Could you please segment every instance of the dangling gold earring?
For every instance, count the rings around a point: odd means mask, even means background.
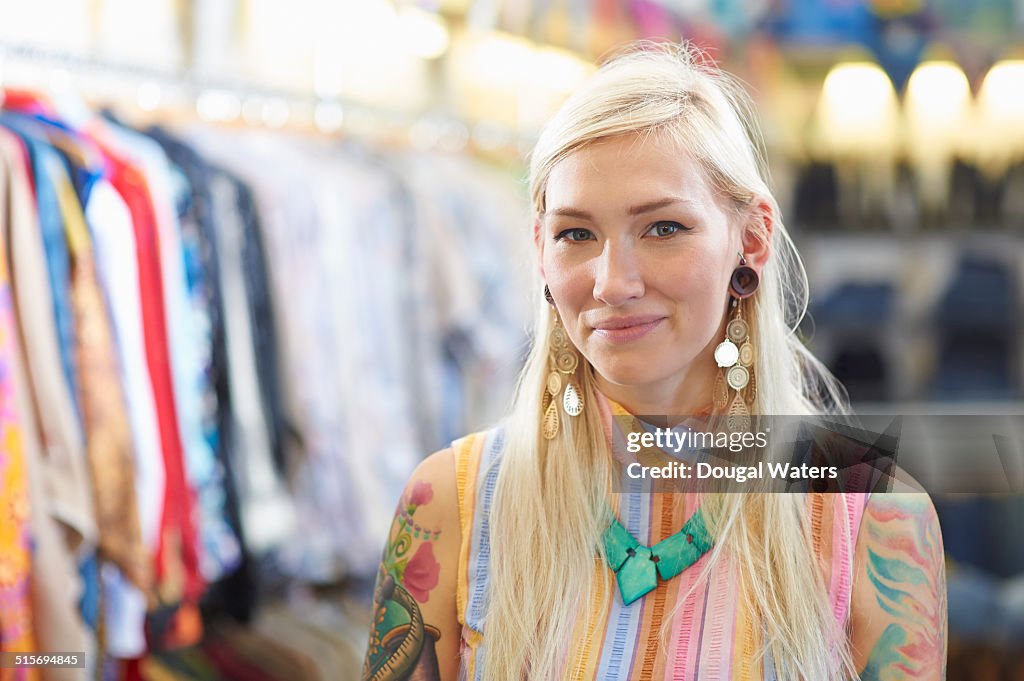
[[[718,412],[727,412],[727,426],[734,432],[748,430],[750,425],[750,410],[756,398],[757,387],[754,367],[756,351],[750,339],[749,326],[743,315],[742,300],[751,296],[759,285],[759,278],[755,270],[747,266],[744,256],[739,253],[740,265],[734,271],[730,285],[733,295],[731,304],[732,314],[726,328],[726,337],[716,348],[714,354],[717,365],[721,370],[717,374],[713,390],[714,409]],[[734,394],[730,397],[728,388],[733,388]]]
[[[572,347],[554,305],[549,289],[546,285],[544,289],[545,299],[551,304],[554,317],[549,338],[549,372],[546,382],[542,405],[543,412],[542,431],[544,439],[551,440],[556,436],[560,425],[560,420],[556,401],[561,393],[562,408],[567,415],[575,417],[582,413],[584,404],[581,392],[572,378],[579,363],[579,356]],[[567,377],[563,387],[563,374]]]

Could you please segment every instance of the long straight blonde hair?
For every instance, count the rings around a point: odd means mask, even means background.
[[[544,213],[546,181],[554,165],[591,142],[626,133],[638,133],[657,143],[674,144],[694,157],[717,189],[732,200],[737,228],[761,228],[760,237],[767,238],[757,206],[768,204],[772,212],[771,256],[762,273],[758,293],[743,302],[755,347],[758,390],[752,411],[757,414],[790,415],[848,411],[842,388],[793,333],[807,307],[806,273],[771,196],[759,133],[743,88],[687,45],[637,42],[604,64],[548,121],[531,155],[530,190],[535,217]],[[490,517],[492,564],[482,676],[490,681],[551,680],[564,674],[580,616],[595,594],[609,594],[610,570],[594,570],[596,556],[603,560],[602,536],[612,493],[612,460],[596,404],[593,366],[582,360],[575,376],[587,407],[579,418],[563,418],[557,437],[549,442],[541,437],[542,396],[547,374],[552,313],[537,284],[537,317],[532,345],[507,422],[507,436]],[[706,579],[727,551],[765,633],[762,654],[770,648],[779,680],[856,678],[847,641],[831,610],[824,577],[813,560],[810,528],[801,494],[710,494],[701,504],[716,542],[698,582]],[[665,637],[674,609],[660,632]]]

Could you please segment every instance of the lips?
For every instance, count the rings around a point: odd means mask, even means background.
[[[595,335],[607,341],[615,343],[631,342],[640,339],[656,329],[666,317],[656,315],[639,315],[635,316],[612,318],[596,323],[593,327]]]

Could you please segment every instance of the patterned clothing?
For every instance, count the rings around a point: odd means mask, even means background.
[[[79,401],[92,480],[100,550],[104,558],[111,560],[140,588],[148,588],[148,575],[140,532],[136,500],[134,454],[112,331],[92,254],[92,246],[82,210],[70,179],[62,165],[55,165],[50,174],[62,216],[71,259],[71,302],[74,313],[77,347],[76,375],[80,389]]]
[[[81,588],[76,562],[76,549],[91,547],[95,532],[84,462],[74,410],[63,376],[54,319],[47,299],[50,294],[44,253],[39,231],[28,156],[21,139],[0,126],[0,190],[4,219],[0,219],[0,242],[5,250],[3,264],[9,274],[19,329],[16,359],[4,366],[14,384],[20,447],[25,460],[29,500],[31,546],[31,617],[38,650],[85,650],[89,639],[77,606]],[[41,669],[37,677],[49,681],[70,681],[83,678],[85,670],[66,668]],[[45,409],[38,409],[44,397],[53,399]],[[5,483],[4,489],[15,489],[15,483]]]
[[[711,552],[674,578],[659,581],[656,589],[630,605],[624,605],[613,576],[604,561],[595,561],[596,575],[607,571],[612,594],[602,609],[602,594],[597,594],[580,618],[564,679],[738,679],[775,679],[774,666],[769,655],[759,658],[762,634],[744,603],[748,601],[738,584],[736,568],[727,552],[709,580],[699,585],[674,614],[670,611],[695,583]],[[485,644],[484,626],[490,570],[489,515],[504,446],[505,430],[500,427],[455,441],[454,446],[461,538],[457,591],[457,611],[462,630],[462,663],[459,679],[482,679],[478,657]],[[831,573],[829,593],[835,616],[843,626],[848,620],[852,583],[853,555],[846,547],[856,545],[857,532],[867,500],[867,494],[807,494],[806,503],[817,557]],[[620,495],[619,520],[641,543],[650,546],[676,533],[697,508],[696,494],[652,494],[631,489]],[[671,617],[667,647],[659,641],[660,628]],[[844,515],[848,518],[853,541],[843,542]],[[607,405],[602,405],[606,421],[610,415]],[[611,411],[625,413],[616,405],[611,403]]]
[[[16,385],[18,373],[14,365],[18,360],[17,337],[10,279],[7,271],[5,245],[0,238],[0,489],[5,493],[0,507],[0,650],[31,652],[36,649],[32,618],[30,590],[31,554],[29,485],[23,448],[21,425],[15,391],[24,387]],[[38,678],[33,669],[0,669],[0,680]],[[6,183],[0,174],[0,207],[5,206]],[[6,232],[6,227],[0,222],[0,236]]]

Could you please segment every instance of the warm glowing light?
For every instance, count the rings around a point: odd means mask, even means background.
[[[923,208],[940,211],[945,210],[948,202],[953,160],[969,145],[966,135],[971,128],[969,121],[972,105],[970,87],[967,77],[958,65],[949,61],[929,61],[918,65],[908,81],[905,97],[906,133],[906,149],[913,166],[918,198]]]
[[[482,33],[467,33],[458,37],[453,46],[449,77],[454,84],[460,100],[459,106],[467,118],[494,121],[510,129],[533,130],[550,115],[571,91],[593,71],[593,65],[564,50],[538,47],[528,40],[505,33],[491,31]]]
[[[836,125],[848,127],[857,127],[882,114],[894,99],[894,91],[886,74],[876,65],[864,63],[862,64],[845,64],[834,67],[825,79],[823,90],[823,98],[831,110]]]
[[[494,32],[468,40],[459,65],[466,77],[475,84],[491,84],[497,88],[515,88],[524,80],[526,66],[533,57],[532,47],[528,40],[506,34]]]
[[[158,108],[162,99],[162,91],[158,84],[151,82],[145,82],[140,85],[138,89],[136,98],[138,106],[145,111],[152,111]]]
[[[987,118],[1003,121],[1013,121],[1019,126],[1024,126],[1024,60],[998,62],[990,70],[983,81],[979,94],[978,101]]]
[[[405,6],[396,16],[397,44],[414,56],[426,59],[434,59],[443,55],[448,49],[450,42],[449,30],[438,16],[413,6]]]
[[[875,154],[890,151],[896,143],[899,110],[895,91],[889,78],[878,65],[866,62],[837,64],[829,73],[824,82],[818,110],[818,124],[823,144],[833,152],[855,155]]]
[[[592,69],[590,63],[582,60],[570,52],[555,48],[545,48],[534,51],[531,77],[537,84],[552,90],[565,92],[572,91],[588,76]]]
[[[420,108],[428,97],[427,61],[411,51],[427,54],[441,53],[445,50],[437,29],[444,27],[427,13],[411,11],[400,16],[388,0],[359,0],[352,2],[324,2],[318,6],[315,23],[310,29],[313,52],[313,84],[316,97],[327,100],[341,98],[397,110]]]
[[[229,121],[237,119],[241,114],[242,106],[238,97],[232,93],[226,91],[209,89],[200,93],[196,101],[197,114],[204,120],[213,121]]]
[[[977,97],[976,120],[973,129],[973,147],[977,161],[989,176],[998,177],[1012,164],[1024,157],[1024,60],[1008,60],[996,63],[990,70],[983,81]]]
[[[926,62],[918,66],[912,74],[907,84],[906,101],[907,113],[915,122],[933,125],[958,125],[962,122],[965,110],[970,103],[970,87],[966,76],[959,66],[951,62]]]
[[[933,61],[920,64],[912,74],[908,82],[905,98],[905,110],[907,122],[907,148],[912,157],[920,162],[944,163],[962,149],[966,141],[965,136],[970,129],[969,120],[972,102],[969,82],[961,68],[954,63],[946,61]]]

